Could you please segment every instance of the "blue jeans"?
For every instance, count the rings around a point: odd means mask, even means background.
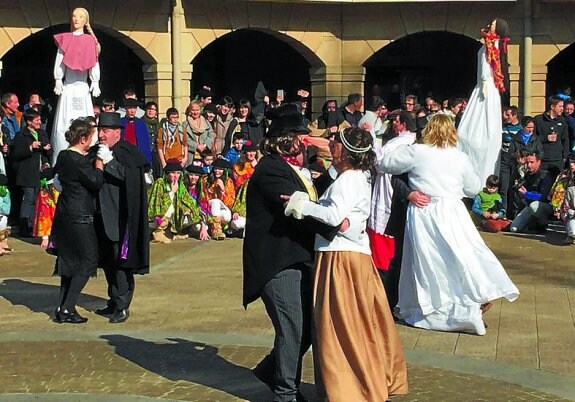
[[[519,213],[516,217],[512,222],[509,229],[513,232],[520,232],[525,229],[532,219],[536,219],[539,225],[546,225],[549,217],[553,211],[553,207],[548,203],[537,201],[533,201]]]

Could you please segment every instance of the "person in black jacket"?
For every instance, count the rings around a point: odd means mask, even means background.
[[[567,122],[563,116],[564,100],[557,96],[552,96],[548,98],[549,108],[546,112],[535,117],[535,131],[543,145],[543,153],[541,169],[549,171],[551,178],[552,182],[563,169],[566,159],[570,152],[568,126]]]
[[[527,228],[530,223],[536,223],[538,232],[544,233],[546,229],[548,219],[553,212],[553,208],[548,201],[548,196],[553,182],[548,171],[542,168],[542,162],[540,156],[536,153],[532,153],[527,156],[527,172],[522,183],[518,187],[515,194],[516,204],[523,206],[523,208],[511,223],[510,228],[510,232],[520,232]]]
[[[23,115],[23,119],[26,125],[14,136],[13,152],[11,156],[16,174],[16,179],[15,184],[20,188],[22,195],[22,200],[20,212],[20,236],[25,237],[31,237],[33,226],[35,210],[35,204],[39,189],[40,183],[40,173],[42,165],[49,162],[52,152],[49,137],[46,131],[40,129],[42,123],[40,113],[34,109],[29,109]]]
[[[121,129],[120,114],[111,112],[102,112],[99,119],[98,130],[99,144],[97,148],[97,160],[101,160],[104,165],[104,182],[99,192],[96,213],[94,219],[98,238],[99,256],[99,264],[104,270],[108,287],[109,300],[106,307],[95,311],[100,315],[111,315],[109,323],[123,323],[129,318],[129,308],[134,294],[135,286],[134,274],[149,274],[149,233],[145,173],[149,171],[150,164],[137,147],[121,139]]]
[[[264,155],[259,162],[251,178],[247,191],[247,219],[243,252],[243,303],[244,307],[261,297],[276,332],[273,350],[253,370],[254,374],[274,391],[274,402],[297,401],[304,400],[298,390],[301,376],[302,359],[311,344],[311,268],[314,258],[314,241],[316,231],[327,239],[333,239],[338,229],[320,224],[312,219],[297,220],[284,214],[284,201],[279,197],[283,194],[290,195],[297,191],[304,191],[317,200],[316,188],[301,174],[302,147],[298,135],[308,133],[301,114],[292,103],[271,110],[272,123],[261,148]]]

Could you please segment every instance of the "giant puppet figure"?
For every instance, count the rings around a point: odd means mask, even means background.
[[[505,20],[497,18],[481,31],[483,44],[478,53],[477,84],[473,91],[458,128],[459,142],[457,147],[469,156],[475,172],[479,175],[481,182],[484,183],[487,177],[492,174],[499,174],[499,156],[502,140],[502,116],[501,103],[507,104],[509,99],[509,80],[507,56],[508,26]]]
[[[55,162],[60,151],[68,148],[68,143],[65,138],[65,133],[68,129],[72,120],[80,117],[93,116],[93,107],[90,93],[96,97],[100,95],[99,81],[100,77],[100,70],[98,60],[100,46],[89,23],[89,12],[83,8],[75,8],[71,17],[71,32],[62,33],[54,36],[58,49],[54,69],[55,86],[54,90],[55,94],[60,96],[55,115],[52,135],[53,161]],[[88,86],[88,75],[92,83]]]

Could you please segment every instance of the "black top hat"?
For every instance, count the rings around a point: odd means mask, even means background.
[[[185,169],[188,174],[193,174],[202,175],[207,173],[203,170],[202,166],[191,164],[192,165],[188,165]]]
[[[125,128],[121,123],[121,118],[119,113],[113,112],[101,112],[99,116],[98,128]]]
[[[182,168],[180,164],[178,163],[167,163],[163,170],[165,174],[166,173],[180,171],[181,173],[182,169]]]
[[[0,186],[6,186],[8,183],[8,179],[6,175],[0,173]]]
[[[204,112],[208,112],[208,111],[214,114],[217,114],[218,112],[218,110],[215,104],[211,103],[204,106]]]
[[[141,104],[137,99],[129,98],[125,98],[123,104],[125,108],[130,107],[140,107],[141,105]]]
[[[312,131],[306,127],[303,115],[298,110],[296,105],[292,104],[287,104],[270,110],[267,117],[271,119],[272,121],[266,136],[271,137],[278,137],[289,133],[306,134]]]
[[[231,163],[227,160],[222,158],[218,158],[212,163],[213,168],[228,169],[232,169],[233,167]]]

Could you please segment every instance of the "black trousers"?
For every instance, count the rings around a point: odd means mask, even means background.
[[[548,161],[543,160],[541,164],[541,169],[543,169],[549,171],[552,182],[553,183],[560,172],[564,169],[565,165],[564,161],[562,160]]]
[[[70,312],[76,311],[76,305],[80,294],[87,283],[89,279],[88,275],[81,274],[77,274],[71,277],[61,276],[60,296],[60,300],[59,305],[61,309]]]
[[[300,383],[303,357],[311,345],[311,305],[312,301],[311,288],[311,269],[303,265],[299,267],[291,267],[280,272],[264,286],[261,296],[268,314],[274,327],[275,332],[274,349],[257,365],[257,370],[262,373],[269,373],[270,379],[275,385],[273,402],[284,402],[294,400]]]
[[[382,280],[387,296],[389,305],[393,314],[394,309],[398,302],[398,291],[403,251],[403,246],[404,234],[402,233],[394,238],[395,244],[395,251],[394,256],[390,262],[388,270],[377,270]]]
[[[511,182],[510,184],[513,167],[506,164],[501,163],[499,175],[500,181],[500,185],[499,192],[501,196],[503,208],[507,211],[508,209],[508,202],[510,190]]]
[[[20,213],[20,227],[21,235],[26,236],[32,235],[34,223],[35,209],[36,199],[38,195],[39,189],[38,187],[21,187],[22,199]]]
[[[117,310],[121,310],[128,309],[133,298],[135,287],[134,275],[131,271],[113,268],[103,268],[108,286],[108,296],[109,298],[108,305],[115,308]]]

